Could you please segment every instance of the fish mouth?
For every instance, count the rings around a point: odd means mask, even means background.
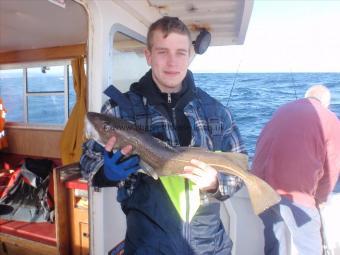
[[[88,117],[85,117],[85,135],[86,139],[92,139],[94,140],[103,146],[105,146],[105,144],[102,140],[98,132],[95,128],[91,121],[90,121]]]

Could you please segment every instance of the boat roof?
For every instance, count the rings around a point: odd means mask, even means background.
[[[18,0],[6,1],[0,1],[0,52],[6,52],[68,45],[86,43],[88,32],[87,9],[82,7],[80,4],[85,6],[92,2],[101,2],[98,0],[49,0],[35,1],[31,0],[25,1]],[[156,19],[162,16],[177,16],[188,26],[194,37],[203,29],[208,30],[212,35],[211,45],[215,46],[243,44],[253,6],[253,0],[146,0],[113,0],[113,2],[132,15],[147,27]],[[54,2],[64,4],[64,8],[52,3]]]
[[[186,24],[193,34],[194,36],[200,32],[200,30],[205,29],[212,34],[212,40],[211,45],[215,46],[243,44],[253,6],[253,1],[245,0],[194,0],[148,0],[146,1],[140,1],[140,4],[145,3],[150,7],[155,9],[162,16],[175,16],[181,19]],[[150,20],[148,16],[143,15],[143,8],[139,8],[140,6],[136,5],[136,1],[117,1],[130,12],[133,12],[140,17],[141,21],[148,27],[154,20]]]

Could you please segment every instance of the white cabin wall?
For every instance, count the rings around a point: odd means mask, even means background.
[[[225,228],[233,242],[233,246],[232,255],[262,255],[264,250],[263,224],[259,217],[255,214],[251,205],[248,192],[246,187],[241,188],[236,194],[222,203],[221,204],[221,218]]]
[[[138,33],[146,36],[148,26],[143,23],[114,2],[112,1],[99,1],[88,1],[87,5],[90,13],[89,44],[89,55],[88,59],[89,63],[89,68],[88,77],[89,83],[88,90],[89,94],[88,105],[89,111],[99,111],[105,99],[102,92],[108,85],[109,66],[110,60],[109,52],[110,52],[112,45],[112,40],[110,32],[113,25],[119,23]],[[160,17],[158,13],[153,9],[150,8],[146,9],[144,5],[144,11],[148,10],[150,13],[151,22]],[[139,5],[145,1],[136,1],[139,2]]]
[[[87,9],[89,14],[89,30],[88,53],[88,110],[99,112],[102,105],[106,97],[102,93],[109,83],[110,63],[110,54],[113,43],[111,31],[113,25],[119,23],[140,34],[146,36],[148,25],[144,19],[142,22],[130,14],[123,8],[112,1],[84,1],[83,3]],[[91,254],[107,254],[112,247],[124,239],[125,229],[125,218],[116,199],[116,189],[110,188],[103,188],[97,191],[90,189],[90,216]],[[148,10],[145,5],[143,11],[149,11],[150,23],[160,17],[158,13],[153,9],[148,8]],[[143,1],[139,1],[138,5],[144,4]]]

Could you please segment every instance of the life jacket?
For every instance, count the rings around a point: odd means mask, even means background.
[[[1,193],[0,200],[0,204],[12,209],[6,214],[1,215],[1,219],[22,221],[27,222],[53,222],[54,220],[53,182],[50,178],[53,166],[53,162],[51,160],[43,159],[36,159],[26,158],[22,164],[13,171],[5,170],[7,174],[3,176],[2,181],[5,182],[7,178],[6,188]]]
[[[6,111],[3,105],[3,102],[1,98],[0,99],[0,149],[8,147],[7,138],[5,135],[5,123]]]

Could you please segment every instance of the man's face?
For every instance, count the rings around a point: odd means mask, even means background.
[[[152,38],[152,46],[151,50],[146,49],[145,54],[147,62],[152,67],[152,75],[154,80],[161,91],[167,93],[173,93],[181,90],[182,82],[186,75],[189,62],[189,57],[190,53],[189,48],[189,38],[185,35],[174,33],[170,33],[165,39],[163,33],[159,30],[154,30]]]

